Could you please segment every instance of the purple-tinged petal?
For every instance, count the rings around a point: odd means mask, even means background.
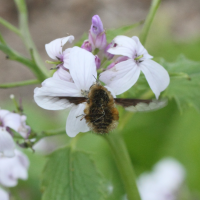
[[[97,48],[101,50],[104,50],[106,47],[107,43],[106,36],[105,32],[103,32],[99,34],[96,38],[94,44],[96,49]]]
[[[90,40],[85,40],[82,45],[81,48],[82,48],[90,52],[92,52],[92,44],[88,41]]]
[[[40,88],[35,88],[34,93],[34,99],[37,104],[41,107],[48,110],[58,110],[65,109],[71,107],[71,105],[68,100],[67,100],[64,98],[60,98],[58,97],[71,96],[81,96],[81,92],[76,86],[74,83],[62,80],[58,80],[54,78],[48,78],[42,83],[42,87]]]
[[[138,37],[137,36],[133,36],[132,39],[136,42],[137,46],[136,48],[137,56],[143,55],[143,57],[139,60],[151,59],[154,57],[150,55],[149,55],[147,51],[141,43]]]
[[[30,127],[26,125],[26,116],[22,116],[17,113],[15,113],[9,112],[8,114],[4,116],[3,121],[4,126],[7,127],[11,128],[20,134],[22,137],[27,138],[28,138],[28,137],[30,133]]]
[[[73,80],[76,86],[79,90],[79,91],[84,90],[89,90],[89,89],[93,83],[94,84],[96,81],[97,74],[96,69],[95,56],[91,53],[79,47],[73,47],[70,53],[70,61],[69,70]]]
[[[125,56],[121,56],[117,58],[114,63],[111,63],[107,68],[107,70],[110,69],[116,65],[116,64],[129,59],[129,58]]]
[[[99,57],[97,56],[99,55],[95,55],[95,56],[96,69],[99,69],[101,65],[101,61]]]
[[[113,90],[116,95],[118,95],[126,91],[134,85],[138,79],[140,74],[140,69],[135,63],[132,59],[128,59],[128,60],[121,62],[117,64],[112,68],[101,73],[100,76],[100,80],[104,82],[109,87]]]
[[[112,62],[109,66],[108,64],[107,70],[108,70],[114,67],[116,64],[114,61],[113,64]]]
[[[10,198],[9,199],[9,194],[4,190],[1,188],[0,189],[0,199],[3,200],[9,200]]]
[[[169,74],[168,73],[165,69],[164,67],[163,67],[159,64],[152,60],[145,60],[140,63],[139,66],[141,70],[144,74],[146,78],[148,83],[155,95],[157,99],[162,91],[166,89],[169,84],[170,80]]]
[[[0,126],[0,154],[1,152],[4,156],[8,157],[12,157],[14,156],[14,152],[15,144],[12,137],[11,136],[6,130],[5,128],[1,128]]]
[[[67,119],[66,128],[67,135],[71,137],[75,137],[79,132],[86,132],[90,130],[88,126],[84,117],[84,113],[85,105],[86,107],[85,103],[83,103],[76,106],[73,106],[71,109]],[[83,115],[83,116],[79,116],[82,115]]]
[[[136,53],[136,49],[137,45],[135,41],[133,39],[126,36],[118,36],[114,38],[112,43],[113,43],[112,47],[110,49],[109,48],[107,52],[115,55],[121,55],[126,56],[130,58],[134,58],[134,57]]]
[[[70,36],[57,39],[56,39],[49,43],[45,45],[45,47],[46,51],[50,58],[54,59],[55,60],[62,59],[62,49],[65,44],[65,43],[69,41],[70,43],[74,40],[74,36],[70,35]]]
[[[107,50],[114,44],[112,43],[111,43],[107,45],[104,51],[104,53],[107,59],[110,60],[114,57],[114,55],[107,52]]]
[[[65,81],[72,82],[73,82],[72,78],[70,74],[65,68],[61,66],[53,75],[53,79],[54,78],[58,80],[60,80],[60,79]]]

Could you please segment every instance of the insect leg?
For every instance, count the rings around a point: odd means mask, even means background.
[[[83,116],[80,120],[81,122],[85,117],[86,115],[85,114],[81,114],[81,115],[75,117],[77,118]]]

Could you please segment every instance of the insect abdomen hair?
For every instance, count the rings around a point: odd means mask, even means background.
[[[107,133],[114,129],[115,129],[118,124],[119,114],[117,108],[115,107],[115,103],[113,97],[109,91],[104,87],[100,85],[96,84],[90,88],[90,90],[88,96],[88,101],[85,109],[84,112],[86,114],[85,118],[87,123],[91,130],[97,133],[102,134]]]

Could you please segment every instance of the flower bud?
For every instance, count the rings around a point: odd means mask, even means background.
[[[111,43],[109,44],[108,44],[104,51],[104,53],[108,60],[111,60],[114,56],[114,55],[107,52],[107,50],[114,44]]]
[[[92,18],[92,23],[90,31],[93,36],[97,36],[104,31],[103,26],[103,24],[99,16],[98,15],[94,15]]]
[[[92,23],[89,33],[89,41],[92,45],[92,46],[93,51],[96,47],[97,48],[101,50],[105,49],[106,45],[107,45],[106,36],[105,32],[103,28],[103,24],[99,16],[97,15],[96,15],[92,17]]]
[[[81,48],[82,48],[90,52],[92,52],[92,46],[90,42],[88,41],[90,40],[85,40],[82,45]]]
[[[98,55],[95,55],[95,59],[96,67],[98,70],[100,68],[101,62],[100,57],[99,59]]]

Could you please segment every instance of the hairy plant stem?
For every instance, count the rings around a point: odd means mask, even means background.
[[[152,0],[151,7],[146,19],[144,25],[140,36],[140,40],[143,45],[145,44],[148,33],[154,17],[157,10],[161,1],[162,0]]]
[[[19,26],[21,34],[22,40],[23,40],[25,45],[26,45],[28,51],[30,51],[32,49],[34,56],[36,62],[39,67],[39,68],[44,75],[48,78],[48,72],[43,63],[41,60],[40,56],[32,39],[29,31],[28,24],[28,16],[27,9],[26,5],[25,0],[14,0],[15,3],[17,7],[19,16]]]
[[[128,200],[141,200],[137,187],[136,183],[136,179],[132,164],[127,150],[126,145],[122,137],[119,133],[115,132],[116,133],[113,133],[105,135],[105,139],[106,139],[113,153],[116,163],[118,169],[123,183],[127,194]]]

